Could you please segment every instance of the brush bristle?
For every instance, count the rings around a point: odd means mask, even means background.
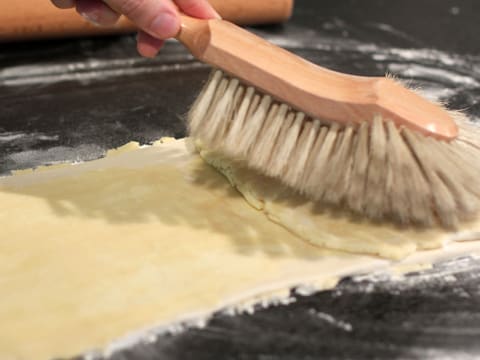
[[[355,214],[377,221],[392,221],[402,225],[457,227],[459,223],[474,218],[480,207],[480,186],[476,185],[480,177],[480,131],[475,125],[469,124],[462,114],[452,113],[460,128],[459,137],[453,141],[447,142],[427,137],[405,128],[399,129],[390,121],[375,115],[370,123],[343,126],[312,118],[255,90],[227,77],[221,71],[215,70],[189,113],[189,130],[192,137],[201,140],[210,150],[220,150],[231,158],[244,160],[248,166],[256,169],[268,176],[277,178],[287,185],[326,206],[341,207]]]

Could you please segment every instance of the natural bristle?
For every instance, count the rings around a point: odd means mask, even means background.
[[[379,221],[393,221],[399,224],[429,226],[440,225],[447,228],[455,228],[459,222],[473,219],[480,207],[480,187],[476,184],[480,178],[480,130],[474,125],[469,124],[461,114],[453,114],[461,131],[458,138],[449,142],[434,139],[404,128],[399,129],[390,121],[374,115],[371,121],[356,125],[343,126],[312,118],[255,90],[227,77],[220,71],[214,71],[205,87],[189,113],[189,130],[192,137],[199,139],[211,150],[218,150],[233,158],[244,160],[247,165],[269,176],[277,178],[289,186],[324,205],[343,208],[355,214]]]

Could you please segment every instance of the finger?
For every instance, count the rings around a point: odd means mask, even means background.
[[[220,19],[220,16],[210,4],[207,0],[176,0],[175,2],[184,13],[191,16],[199,18],[207,19],[214,18]]]
[[[154,37],[145,32],[140,31],[137,36],[137,49],[139,53],[143,56],[148,58],[152,58],[156,56],[163,45],[165,40],[161,40]]]
[[[75,1],[73,0],[51,0],[52,4],[61,9],[66,9],[75,7]]]
[[[176,36],[180,29],[180,21],[176,7],[170,0],[104,0],[111,8],[124,15],[144,31],[157,38],[161,39],[165,39]]]
[[[120,14],[119,14],[113,10],[102,1],[100,0],[76,0],[76,9],[79,14],[89,21],[97,25],[106,26],[110,26],[114,24],[119,20]]]

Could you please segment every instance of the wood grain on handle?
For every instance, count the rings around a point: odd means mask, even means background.
[[[432,103],[388,78],[353,76],[335,72],[318,66],[272,44],[241,28],[222,20],[200,20],[182,15],[182,28],[177,38],[199,59],[221,69],[279,100],[313,117],[332,121],[343,124],[364,122],[373,120],[374,115],[380,115],[385,119],[390,119],[399,127],[403,126],[440,139],[450,140],[456,138],[458,131],[456,124],[446,110]]]
[[[66,10],[61,10],[54,7],[49,0],[22,0],[18,1],[2,0],[0,4],[0,41],[7,41],[46,38],[102,34],[127,33],[136,31],[135,26],[125,18],[121,18],[118,24],[110,27],[100,27],[92,25],[85,20],[72,9]],[[224,19],[243,25],[274,23],[286,21],[292,14],[293,0],[209,0],[214,7]]]

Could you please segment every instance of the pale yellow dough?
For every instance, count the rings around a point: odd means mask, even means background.
[[[103,348],[113,341],[133,332],[211,312],[222,307],[257,298],[299,284],[333,285],[334,279],[347,274],[387,268],[392,262],[381,258],[330,251],[310,245],[249,206],[221,175],[201,160],[199,155],[187,152],[184,141],[171,141],[157,146],[141,148],[132,145],[97,161],[24,172],[0,179],[0,359],[39,359],[75,355],[94,348]],[[273,185],[252,181],[249,174],[232,169],[229,173],[230,178],[249,200],[275,220],[312,242],[397,257],[409,253],[417,247],[432,247],[447,238],[441,233],[417,234],[348,223],[344,220],[323,218],[318,214],[310,216],[307,204],[297,199],[278,200]],[[430,262],[447,254],[437,250],[410,256],[400,264]],[[480,248],[478,241],[450,244],[448,256],[473,251]],[[356,249],[349,246],[356,241]]]
[[[240,163],[233,163],[215,153],[203,150],[200,154],[206,161],[223,173],[253,207],[264,212],[269,219],[283,226],[302,238],[316,245],[337,250],[369,254],[392,259],[402,259],[419,250],[425,250],[438,248],[452,241],[480,240],[480,221],[464,224],[461,230],[454,233],[445,231],[439,228],[422,230],[405,228],[401,229],[393,225],[385,223],[376,224],[364,219],[354,218],[339,211],[335,212],[329,209],[321,208],[318,203],[312,202],[283,185],[278,181],[247,169]]]

